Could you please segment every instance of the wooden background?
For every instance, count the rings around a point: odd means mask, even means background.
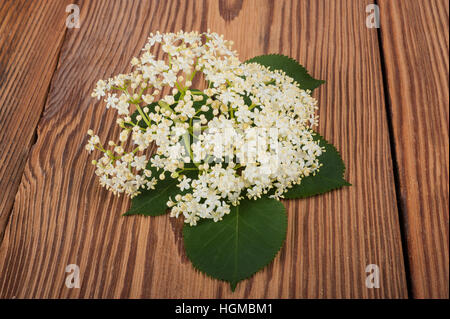
[[[449,43],[449,3],[445,0],[379,0],[381,28],[366,28],[366,6],[374,0],[230,0],[150,1],[0,0],[0,298],[376,298],[449,298]],[[84,150],[87,128],[93,128],[104,141],[117,135],[115,113],[89,97],[96,80],[129,70],[130,58],[137,56],[151,31],[205,30],[209,28],[233,41],[242,59],[266,53],[280,53],[294,57],[316,77],[327,82],[313,93],[319,99],[320,117],[319,131],[339,149],[347,166],[346,177],[354,186],[304,200],[284,201],[290,218],[286,244],[273,263],[250,279],[240,283],[233,294],[227,284],[207,277],[194,270],[184,253],[181,235],[182,222],[167,217],[119,217],[128,207],[129,199],[114,197],[99,186],[90,163],[92,159]],[[70,289],[65,286],[67,264],[76,264],[80,266],[81,289]],[[365,286],[365,267],[376,263],[380,269],[380,288],[370,289]],[[80,29],[66,29],[66,5],[76,3],[80,9]]]

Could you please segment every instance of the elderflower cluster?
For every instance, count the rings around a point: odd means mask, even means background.
[[[301,183],[302,178],[316,173],[321,165],[318,158],[324,150],[314,141],[311,127],[318,124],[315,114],[317,102],[291,78],[281,71],[274,71],[255,63],[241,63],[231,47],[232,43],[215,33],[181,32],[175,33],[151,34],[141,56],[131,60],[132,72],[97,82],[92,96],[105,101],[106,107],[116,109],[120,117],[117,122],[121,129],[119,142],[109,141],[107,147],[101,143],[99,137],[89,130],[90,137],[86,147],[87,151],[100,150],[104,156],[93,162],[102,185],[116,194],[125,193],[132,197],[138,195],[142,189],[157,189],[157,183],[166,178],[178,178],[179,194],[169,200],[167,204],[173,217],[184,216],[185,222],[194,225],[203,217],[218,221],[244,198],[255,199],[265,195],[278,199],[283,197],[283,193],[294,185]],[[157,45],[164,55],[159,61],[151,52],[157,52]],[[201,90],[192,88],[193,81],[205,89]],[[156,154],[150,156],[150,148],[156,145]]]

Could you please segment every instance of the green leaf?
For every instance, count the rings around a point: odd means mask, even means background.
[[[167,202],[172,195],[172,198],[181,191],[176,185],[180,182],[176,179],[171,178],[167,172],[164,180],[158,180],[158,182],[153,190],[141,190],[141,194],[138,195],[131,200],[131,208],[122,216],[136,215],[155,216],[164,215],[167,211]],[[159,175],[157,169],[148,165],[148,169],[152,170],[152,177],[156,177]]]
[[[315,133],[314,139],[319,141],[320,146],[325,147],[325,151],[319,158],[319,162],[323,164],[319,171],[315,176],[311,175],[302,179],[301,183],[288,190],[285,194],[285,198],[289,199],[302,198],[324,193],[344,186],[350,186],[351,184],[346,181],[343,177],[345,170],[345,165],[339,153],[333,145],[329,143],[321,136],[317,133]]]
[[[257,63],[267,67],[272,70],[281,70],[285,72],[289,76],[295,80],[299,85],[301,89],[308,89],[312,91],[326,81],[315,79],[310,75],[306,69],[295,60],[287,56],[275,54],[270,54],[268,55],[263,55],[255,57],[246,61],[245,63]]]
[[[168,211],[167,202],[170,198],[174,199],[175,195],[179,194],[183,194],[177,186],[180,182],[176,179],[172,178],[168,172],[165,172],[165,180],[158,180],[158,182],[153,190],[141,190],[141,194],[138,195],[131,200],[131,209],[122,216],[134,215],[157,216],[165,214]],[[156,177],[159,176],[158,170],[149,165],[146,167],[152,171],[152,177]],[[197,172],[185,172],[184,174],[188,177],[193,178]]]
[[[275,199],[262,198],[257,200],[243,199],[238,207],[232,207],[230,214],[225,216],[222,221],[218,222],[207,220],[202,221],[196,226],[185,225],[183,231],[185,248],[188,257],[196,268],[210,276],[229,282],[233,292],[238,282],[249,277],[272,261],[282,246],[286,237],[287,218],[283,204]]]

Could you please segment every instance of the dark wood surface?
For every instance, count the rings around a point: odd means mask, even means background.
[[[400,205],[406,236],[413,295],[420,298],[443,297],[449,298],[449,114],[449,36],[448,31],[449,5],[448,1],[384,1],[380,2],[381,29],[393,133],[393,144],[396,152],[398,181],[400,189]]]
[[[65,31],[65,9],[67,1],[5,1],[1,0],[0,5],[0,148],[0,188],[1,192],[0,201],[0,241],[3,235],[14,201],[31,146],[35,141],[36,128],[43,111],[51,79],[54,73]]]
[[[64,22],[68,14],[62,1],[46,2],[8,1],[1,4],[0,76],[0,143],[11,150],[1,154],[0,232],[5,230],[0,249],[0,298],[264,298],[388,298],[425,297],[448,298],[448,5],[441,1],[381,2],[381,29],[366,28],[366,7],[372,1],[267,1],[263,0],[243,1],[77,1],[81,10],[80,29],[66,29]],[[297,59],[316,77],[328,81],[313,93],[319,100],[320,132],[340,150],[347,167],[346,177],[354,186],[304,200],[284,201],[289,215],[289,226],[286,244],[273,263],[250,279],[240,283],[233,294],[227,284],[207,277],[194,269],[185,255],[181,235],[182,221],[163,216],[153,218],[120,216],[128,207],[129,199],[114,197],[98,185],[89,156],[84,150],[87,128],[94,128],[103,140],[117,136],[114,113],[89,96],[96,81],[128,70],[131,57],[138,55],[150,31],[205,30],[209,28],[234,41],[242,60],[264,53],[282,53]],[[67,264],[80,265],[81,288],[71,290],[65,286]],[[367,289],[365,267],[376,263],[380,269],[380,289]],[[16,43],[12,54],[4,50],[10,42]],[[414,19],[416,31],[408,29],[408,19]],[[23,14],[23,24],[9,17]],[[24,33],[33,40],[21,46]],[[410,14],[416,7],[422,9],[419,16]]]

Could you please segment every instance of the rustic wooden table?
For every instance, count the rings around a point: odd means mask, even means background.
[[[366,27],[367,6],[375,0],[291,0],[220,0],[160,1],[156,0],[88,1],[72,0],[34,1],[0,0],[0,298],[181,298],[186,297],[199,298],[449,298],[449,5],[447,0],[378,0],[381,23],[380,29]],[[153,218],[120,216],[128,207],[129,199],[115,197],[97,185],[89,155],[84,150],[87,128],[94,128],[104,140],[117,135],[114,112],[104,108],[89,96],[96,80],[128,70],[130,58],[138,54],[151,31],[205,30],[209,28],[233,41],[242,59],[266,53],[282,53],[296,58],[317,78],[327,80],[315,93],[320,105],[320,132],[338,147],[347,166],[346,177],[354,186],[309,199],[285,202],[290,220],[286,245],[272,264],[249,280],[242,282],[233,294],[227,284],[210,278],[194,270],[184,253],[181,235],[182,222],[164,216]],[[80,266],[81,288],[68,289],[65,285],[67,264],[76,264]],[[80,7],[80,28],[66,28],[67,6],[74,2]],[[380,268],[380,288],[366,288],[366,267],[374,263]]]

